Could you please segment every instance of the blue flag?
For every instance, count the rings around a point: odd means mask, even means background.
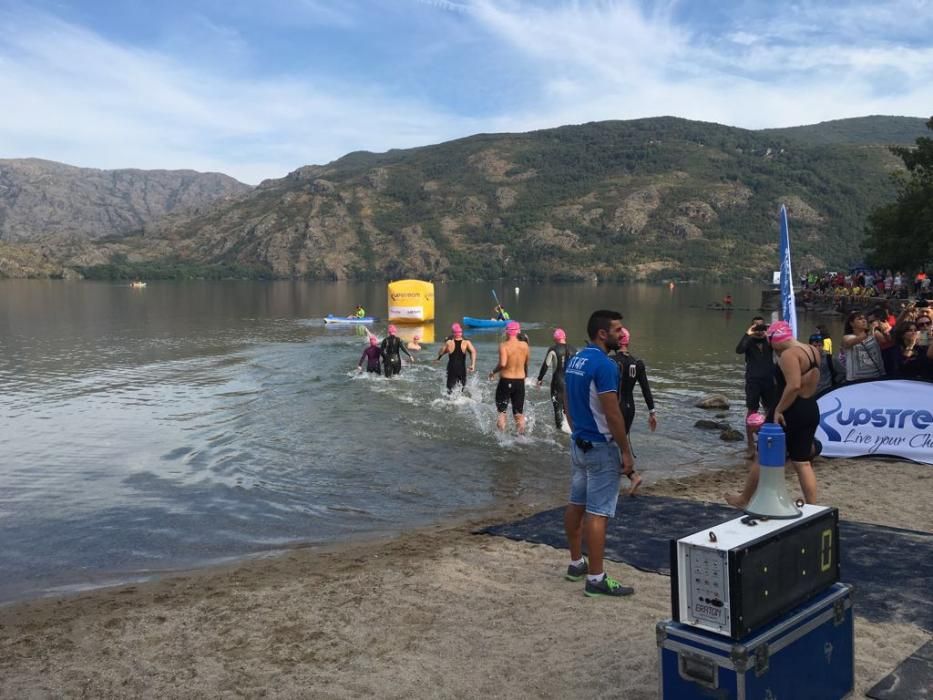
[[[786,207],[782,204],[780,212],[780,279],[782,320],[788,322],[792,328],[795,338],[797,337],[797,320],[791,262],[788,222]]]

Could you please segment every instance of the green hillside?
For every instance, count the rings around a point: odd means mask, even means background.
[[[266,181],[252,192],[191,217],[169,216],[146,229],[144,238],[113,243],[110,250],[144,263],[170,252],[184,264],[241,266],[273,276],[335,279],[419,276],[437,279],[490,279],[505,275],[541,279],[765,279],[777,265],[777,212],[782,202],[789,206],[796,269],[844,266],[863,255],[859,249],[867,213],[893,196],[889,173],[901,164],[882,145],[808,145],[784,133],[758,132],[668,117],[584,124],[521,134],[483,134],[433,146],[376,154],[355,152],[325,166],[306,166],[279,180]]]
[[[760,133],[771,136],[787,138],[810,145],[848,144],[853,145],[913,145],[916,139],[926,135],[925,122],[924,118],[889,116],[867,116],[856,118],[834,120],[811,125],[777,129],[764,129]]]

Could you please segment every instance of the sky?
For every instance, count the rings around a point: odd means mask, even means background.
[[[0,158],[38,157],[84,167],[188,169],[223,172],[249,184],[283,176],[302,165],[327,163],[349,152],[422,146],[482,132],[523,131],[593,121],[671,115],[753,129],[796,125],[875,114],[929,117],[933,112],[933,0],[658,0],[84,0],[0,0]]]

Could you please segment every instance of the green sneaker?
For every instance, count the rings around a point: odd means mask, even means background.
[[[595,583],[587,579],[585,587],[584,594],[589,597],[598,597],[602,596],[619,597],[630,595],[634,593],[634,588],[622,585],[621,583],[605,574],[601,581]]]
[[[588,561],[586,557],[583,557],[583,563],[579,565],[568,565],[567,571],[565,576],[566,580],[576,582],[581,580],[588,572]]]

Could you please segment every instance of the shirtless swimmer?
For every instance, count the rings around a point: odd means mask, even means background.
[[[525,394],[525,382],[529,359],[529,347],[527,343],[519,341],[520,324],[512,320],[506,327],[507,340],[499,345],[499,362],[489,376],[491,381],[498,372],[500,377],[495,396],[495,401],[498,414],[497,419],[497,430],[505,431],[507,421],[506,412],[511,404],[518,434],[523,434],[525,429],[525,418],[523,414]]]

